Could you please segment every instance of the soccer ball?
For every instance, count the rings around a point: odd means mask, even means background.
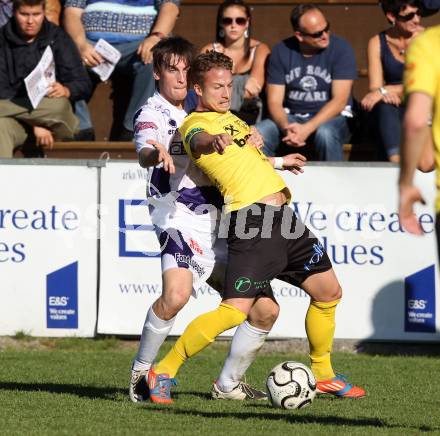
[[[270,401],[274,407],[286,409],[297,409],[305,407],[311,404],[316,394],[316,380],[312,372],[308,367],[301,363],[292,361],[286,361],[274,367],[271,371],[266,382]]]

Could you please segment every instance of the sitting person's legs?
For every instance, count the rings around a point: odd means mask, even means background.
[[[64,140],[72,139],[77,129],[79,124],[78,120],[73,113],[70,101],[66,98],[44,98],[35,110],[31,108],[28,101],[23,99],[17,99],[13,101],[7,100],[1,100],[0,105],[0,157],[12,157],[14,147],[23,144],[26,140],[28,135],[25,126],[39,126],[48,128],[53,134],[56,140]]]
[[[115,44],[115,46],[121,53],[121,58],[116,67],[116,72],[128,76],[133,83],[130,100],[127,107],[123,121],[124,128],[129,131],[133,131],[133,117],[136,112],[154,93],[155,87],[155,83],[152,72],[152,64],[144,64],[137,53],[140,41],[134,41],[121,44]],[[114,86],[116,93],[119,88]]]
[[[346,117],[339,115],[318,127],[316,131],[313,139],[317,157],[318,160],[323,161],[343,161],[343,144],[350,139],[350,133]]]
[[[64,140],[72,140],[79,127],[79,121],[73,112],[70,101],[66,98],[44,98],[40,103],[37,108],[32,111],[28,116],[20,116],[20,119],[26,122],[26,120],[32,120],[34,125],[36,124],[48,128],[53,133],[55,140],[61,141]]]
[[[9,158],[13,157],[13,152],[15,147],[22,144],[26,141],[27,137],[27,133],[25,129],[19,122],[12,118],[6,117],[0,117],[0,158]]]
[[[273,157],[277,155],[277,153],[281,139],[280,135],[280,131],[277,125],[271,119],[267,118],[259,122],[255,126],[259,132],[262,136],[264,141],[264,145],[262,149],[263,152],[266,156]]]
[[[26,111],[27,110],[9,100],[3,99],[0,102],[0,158],[12,158],[14,147],[23,144],[27,138],[27,133],[22,124],[15,119],[15,116]]]
[[[381,143],[385,149],[388,159],[393,162],[398,162],[400,154],[401,127],[404,111],[404,107],[379,102],[376,106],[375,110],[376,110],[378,130]]]

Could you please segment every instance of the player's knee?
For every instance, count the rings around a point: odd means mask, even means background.
[[[342,290],[341,286],[338,284],[333,287],[326,289],[322,294],[318,301],[325,302],[330,302],[334,301],[339,300],[342,298]]]
[[[179,289],[179,290],[174,291],[172,297],[169,302],[170,309],[173,309],[176,313],[182,309],[185,306],[189,299],[190,295],[189,293],[183,290]]]
[[[248,322],[255,327],[265,330],[270,330],[276,321],[279,315],[279,306],[273,302],[272,304],[268,304],[265,308],[265,310],[251,311],[248,316]]]
[[[268,312],[266,321],[269,326],[269,323],[271,328],[276,321],[279,315],[280,308],[279,307],[277,304],[273,304]]]
[[[169,290],[160,297],[157,302],[157,308],[160,313],[157,314],[160,318],[165,319],[170,319],[177,315],[181,309],[185,306],[189,299],[190,293],[185,290],[179,289]]]

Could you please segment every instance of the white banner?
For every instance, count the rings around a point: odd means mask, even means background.
[[[0,335],[11,335],[21,332],[35,336],[77,336],[90,337],[95,335],[97,304],[97,246],[98,226],[97,211],[98,189],[98,169],[78,166],[24,165],[2,165],[0,175],[1,193],[0,200]]]
[[[400,230],[397,215],[397,168],[387,167],[308,166],[304,174],[297,176],[282,172],[293,193],[292,206],[309,227],[323,242],[333,263],[344,292],[343,299],[337,310],[336,338],[411,340],[440,340],[439,325],[435,315],[439,310],[439,292],[436,300],[436,263],[433,208],[434,190],[434,178],[432,174],[417,176],[428,205],[418,208],[418,215],[426,234],[422,239],[411,236]],[[102,169],[101,188],[102,216],[101,231],[100,297],[97,332],[113,334],[140,334],[148,308],[162,292],[159,248],[148,214],[145,198],[145,172],[135,163],[110,163]],[[271,337],[305,337],[304,321],[309,302],[308,296],[301,290],[279,281],[273,281],[274,291],[281,308],[280,316],[271,333]],[[171,333],[178,336],[195,316],[216,307],[220,299],[216,292],[204,284],[198,291],[198,299],[192,299],[179,315]]]

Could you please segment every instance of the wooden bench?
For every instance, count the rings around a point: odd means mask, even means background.
[[[33,157],[37,156],[51,158],[74,159],[98,159],[102,158],[109,159],[130,159],[137,160],[137,155],[133,142],[115,142],[98,141],[94,142],[56,142],[52,150],[42,150],[38,148],[28,146],[23,149],[19,148],[14,155],[16,157]],[[375,150],[373,144],[352,144],[348,143],[343,146],[344,157],[346,161],[369,161],[374,160],[375,154]]]
[[[83,142],[55,142],[53,148],[42,150],[41,148],[29,145],[17,148],[14,153],[14,157],[40,157],[70,159],[98,159],[102,158],[109,159],[132,159],[137,160],[137,154],[135,150],[135,146],[133,142],[117,142],[101,141],[89,142],[85,141]]]

